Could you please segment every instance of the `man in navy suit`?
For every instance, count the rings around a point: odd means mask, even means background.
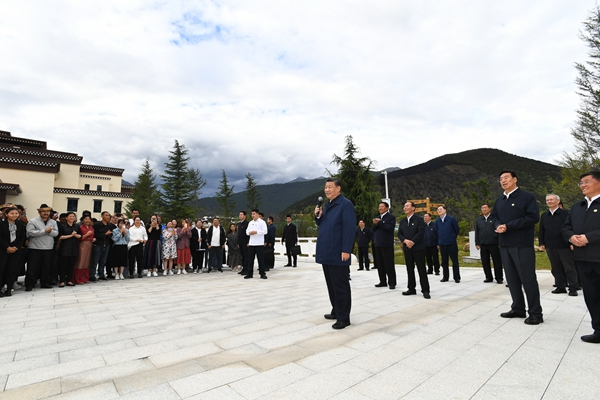
[[[372,228],[374,240],[375,251],[374,255],[380,282],[374,287],[386,287],[389,285],[389,289],[395,289],[396,283],[396,278],[394,258],[394,234],[396,222],[396,217],[389,212],[389,205],[385,202],[381,202],[378,208],[380,215],[373,219],[373,226]]]
[[[513,171],[507,170],[500,173],[500,184],[505,192],[495,202],[491,215],[497,232],[502,261],[512,299],[511,311],[500,314],[504,318],[526,318],[524,290],[527,298],[529,316],[524,322],[529,325],[537,325],[544,322],[540,300],[540,294],[535,270],[534,229],[539,219],[539,208],[534,195],[517,187],[517,174]]]
[[[401,293],[404,295],[416,295],[415,263],[419,275],[421,290],[425,299],[430,299],[430,290],[425,263],[425,248],[424,235],[426,226],[423,218],[415,214],[415,207],[414,203],[409,201],[405,204],[403,210],[407,217],[400,221],[398,232],[398,238],[403,244],[403,249],[405,257],[408,279],[408,290]]]
[[[442,261],[443,277],[441,282],[447,282],[449,279],[449,258],[452,260],[453,278],[457,284],[461,279],[459,267],[458,253],[457,238],[459,231],[457,220],[454,217],[447,215],[447,211],[446,206],[442,205],[437,208],[439,217],[435,222],[438,235],[438,247],[440,250]]]
[[[600,171],[592,171],[581,175],[579,185],[585,198],[573,205],[562,229],[563,237],[573,245],[574,257],[583,289],[584,299],[589,312],[594,333],[582,336],[581,340],[590,343],[600,343]]]
[[[356,238],[358,250],[359,271],[364,269],[365,267],[368,272],[370,269],[370,262],[368,254],[373,235],[371,230],[366,227],[364,221],[360,219],[359,223],[359,227],[356,232]]]
[[[428,268],[427,273],[429,274],[433,274],[435,270],[435,275],[439,275],[440,268],[440,264],[437,243],[438,238],[437,233],[437,229],[435,223],[431,221],[431,216],[427,212],[423,217],[425,224],[426,224],[424,237],[426,254],[426,259]]]

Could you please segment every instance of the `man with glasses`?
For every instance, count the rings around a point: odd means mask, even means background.
[[[584,299],[590,315],[594,333],[582,336],[581,340],[590,343],[600,343],[600,171],[592,171],[583,174],[580,178],[581,181],[579,185],[585,198],[573,205],[562,229],[563,237],[574,246],[574,257],[583,289]]]
[[[515,171],[506,170],[501,172],[499,182],[505,193],[495,201],[491,215],[497,233],[502,262],[504,266],[506,277],[512,300],[511,310],[500,315],[504,318],[526,318],[525,301],[523,291],[524,289],[527,299],[529,316],[524,322],[529,325],[537,325],[544,322],[543,317],[538,283],[535,270],[534,229],[539,219],[539,209],[534,195],[517,187],[517,175]]]

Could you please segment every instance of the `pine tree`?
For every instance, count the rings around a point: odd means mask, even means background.
[[[217,202],[220,206],[222,213],[221,217],[227,218],[231,218],[233,214],[236,204],[232,198],[234,186],[229,186],[229,183],[226,174],[224,170],[222,170],[222,178],[218,187],[219,191],[216,192]]]
[[[193,203],[194,215],[198,218],[199,214],[202,209],[199,203],[200,196],[202,192],[201,190],[207,183],[200,172],[200,170],[196,168],[191,168],[188,170],[189,176],[189,181],[191,186],[193,190]]]
[[[190,177],[190,173],[187,165],[189,160],[188,153],[184,145],[175,140],[175,144],[168,158],[169,161],[165,164],[164,174],[161,175],[163,182],[161,186],[162,190],[160,201],[164,215],[169,219],[179,219],[192,217],[194,213],[194,209],[190,205],[195,196],[195,188],[191,186]]]
[[[132,194],[132,201],[126,205],[125,210],[126,214],[130,216],[133,209],[139,210],[140,216],[146,222],[157,210],[158,186],[155,181],[156,180],[156,176],[147,158],[142,166],[141,174],[139,174],[134,186]]]
[[[247,180],[246,187],[246,194],[248,210],[259,209],[260,202],[262,197],[257,188],[256,183],[253,176],[249,173],[245,176]]]
[[[374,162],[368,157],[357,157],[360,152],[359,148],[354,145],[352,136],[346,136],[346,145],[343,158],[334,154],[332,163],[339,167],[336,177],[342,181],[342,193],[354,204],[358,220],[370,221],[372,217],[377,211],[378,204],[382,197],[373,174],[372,169]]]

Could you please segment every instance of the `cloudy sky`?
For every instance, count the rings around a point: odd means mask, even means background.
[[[472,0],[437,1],[267,0],[182,1],[178,0],[24,1],[0,0],[0,128],[18,136],[48,141],[48,148],[82,154],[85,163],[126,168],[124,178],[133,183],[145,158],[159,173],[176,138],[191,152],[191,166],[199,168],[208,182],[203,194],[213,196],[224,169],[237,190],[243,190],[245,173],[252,172],[258,184],[281,183],[299,177],[314,178],[325,174],[334,153],[343,154],[345,136],[352,135],[363,154],[377,161],[377,168],[408,167],[448,153],[488,146],[546,162],[555,162],[564,151],[574,150],[570,132],[579,102],[575,91],[575,61],[586,61],[586,48],[577,36],[595,1],[517,0],[490,1]]]

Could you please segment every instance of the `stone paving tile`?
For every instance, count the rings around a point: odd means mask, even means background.
[[[14,359],[16,361],[34,357],[38,357],[43,355],[55,353],[59,353],[62,351],[69,351],[87,347],[91,347],[96,345],[94,338],[82,338],[84,339],[75,340],[67,342],[55,343],[40,346],[30,347],[31,348],[17,350]]]
[[[136,392],[123,395],[119,398],[126,400],[178,400],[182,398],[166,383],[161,385],[156,386]]]
[[[189,397],[215,388],[224,385],[243,379],[258,373],[256,370],[242,363],[237,363],[208,371],[198,374],[170,382],[171,387],[183,398]]]
[[[56,400],[69,400],[92,399],[101,399],[105,400],[119,398],[120,396],[113,383],[111,382],[107,382],[91,386],[65,393],[59,394],[55,396],[49,397],[49,399]]]
[[[187,397],[186,400],[246,400],[246,398],[227,385],[224,385],[198,394],[190,397]]]
[[[43,399],[61,393],[60,378],[53,379],[27,385],[11,390],[5,389],[5,392],[0,393],[0,399],[5,400],[26,400]]]
[[[311,350],[298,346],[287,346],[244,360],[246,364],[258,371],[263,372],[286,364],[291,363],[314,354]]]
[[[188,361],[173,365],[168,366],[158,369],[151,369],[138,373],[134,376],[124,376],[115,378],[113,381],[119,392],[124,395],[142,392],[164,384],[193,375],[197,375],[205,371],[203,367],[195,361]],[[169,389],[175,393],[170,386]]]
[[[150,356],[149,360],[154,364],[156,368],[162,368],[166,366],[181,363],[188,360],[197,359],[212,354],[218,353],[222,351],[222,348],[212,343],[204,343],[196,345],[160,353]]]
[[[73,374],[66,375],[61,378],[61,384],[63,393],[72,391],[106,382],[111,381],[120,377],[129,377],[134,380],[133,376],[147,371],[151,371],[155,369],[151,362],[146,359],[137,359],[116,364],[104,366]]]
[[[248,377],[229,384],[229,386],[235,390],[247,399],[255,399],[304,379],[315,373],[294,363],[284,365],[280,366],[265,372]]]

